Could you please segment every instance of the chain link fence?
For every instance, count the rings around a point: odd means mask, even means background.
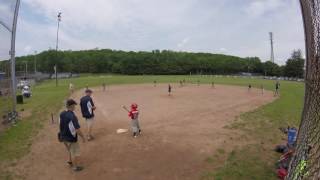
[[[13,27],[14,17],[16,6],[18,2],[17,0],[1,0],[0,7],[0,126],[7,123],[12,122],[11,120],[16,116],[12,112],[14,108],[13,95],[12,89],[13,85],[11,79],[10,51],[11,47],[11,42]]]
[[[300,0],[301,4],[305,30],[307,59],[306,64],[306,75],[305,80],[306,84],[304,108],[298,137],[297,145],[289,170],[289,175],[285,178],[288,180],[320,179],[320,125],[319,127],[320,117],[319,113],[320,111],[320,0]]]

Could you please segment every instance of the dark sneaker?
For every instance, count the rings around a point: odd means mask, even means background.
[[[68,161],[67,163],[71,168],[73,165],[74,164],[70,161]]]
[[[77,167],[73,167],[73,171],[78,172],[83,170],[84,168],[80,166],[75,166]]]

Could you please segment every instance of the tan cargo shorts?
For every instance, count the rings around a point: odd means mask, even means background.
[[[64,142],[64,143],[72,158],[80,156],[80,147],[78,142]]]

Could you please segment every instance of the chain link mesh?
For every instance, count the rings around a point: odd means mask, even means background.
[[[0,0],[0,127],[4,123],[9,123],[11,118],[10,116],[13,109],[12,94],[12,86],[10,70],[10,54],[9,54],[11,46],[11,34],[16,4],[16,0]]]
[[[305,78],[306,85],[304,109],[303,112],[302,119],[299,131],[298,142],[294,156],[289,169],[289,174],[287,178],[289,180],[315,179],[320,179],[320,103],[320,0],[300,0],[302,9],[305,29],[307,59],[306,64],[306,80]]]

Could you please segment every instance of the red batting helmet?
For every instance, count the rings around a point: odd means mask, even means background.
[[[131,108],[138,108],[138,105],[136,103],[132,103],[131,106]]]

